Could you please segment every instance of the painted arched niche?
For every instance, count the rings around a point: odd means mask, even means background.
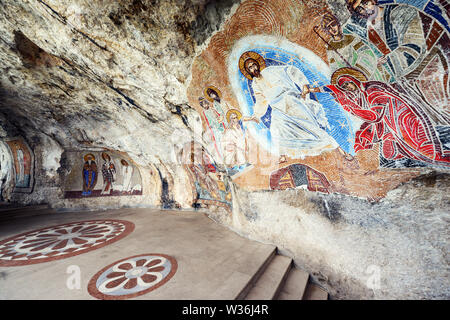
[[[64,198],[84,198],[114,196],[121,196],[142,195],[142,179],[139,169],[128,156],[112,151],[87,151],[79,152],[67,152],[66,157],[69,169],[68,173],[64,176]]]

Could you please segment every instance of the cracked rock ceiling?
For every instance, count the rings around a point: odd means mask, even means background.
[[[210,34],[217,30],[232,6],[234,1],[217,1],[195,0],[188,1],[166,0],[139,1],[33,0],[26,1],[0,0],[0,69],[0,107],[3,125],[12,125],[23,135],[30,138],[38,132],[54,139],[64,149],[108,148],[127,152],[139,163],[144,164],[158,160],[169,161],[168,145],[175,140],[188,139],[196,124],[201,126],[199,116],[187,103],[186,93],[192,61]]]

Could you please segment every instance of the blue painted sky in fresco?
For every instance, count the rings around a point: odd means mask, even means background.
[[[353,146],[354,140],[354,128],[352,128],[352,123],[348,115],[329,93],[316,93],[314,98],[321,103],[323,107],[330,126],[326,131],[333,137],[343,150],[354,155],[354,150]],[[258,53],[264,57],[267,66],[292,64],[304,73],[308,80],[311,86],[322,86],[330,84],[330,80],[325,75],[320,72],[304,57],[300,60],[298,56],[287,51],[276,47],[265,46],[263,47],[257,47],[249,49]],[[253,107],[255,99],[251,85],[252,81],[247,79],[240,72],[240,87],[245,96],[246,104],[242,110],[244,115],[249,116],[253,114]],[[265,140],[263,145],[270,145],[270,132],[263,123],[256,125],[258,133]],[[263,120],[267,119],[266,115]]]

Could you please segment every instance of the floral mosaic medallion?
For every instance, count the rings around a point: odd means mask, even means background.
[[[13,237],[0,241],[0,267],[17,266],[40,263],[67,258],[100,248],[123,238],[129,234],[134,230],[134,224],[130,222],[121,220],[92,220],[69,223],[45,228],[17,235]]]
[[[145,294],[160,287],[170,280],[177,270],[177,262],[173,257],[162,254],[151,253],[149,254],[143,254],[123,259],[113,263],[99,271],[90,281],[88,285],[88,292],[96,298],[100,299],[109,300],[128,299]]]

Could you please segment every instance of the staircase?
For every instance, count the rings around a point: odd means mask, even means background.
[[[255,278],[252,282],[248,284],[248,292],[243,299],[248,300],[328,300],[328,293],[317,285],[312,283],[309,278],[309,274],[295,267],[291,258],[284,256],[275,253],[276,249],[274,249],[274,254],[269,258],[267,263],[263,265],[259,276]]]
[[[239,272],[233,273],[229,278],[209,299],[240,300],[328,300],[328,293],[323,289],[317,285],[311,282],[309,274],[295,267],[291,258],[278,254],[275,246],[264,245],[264,247],[255,251],[250,258],[240,262],[245,264],[246,268],[241,268]]]

